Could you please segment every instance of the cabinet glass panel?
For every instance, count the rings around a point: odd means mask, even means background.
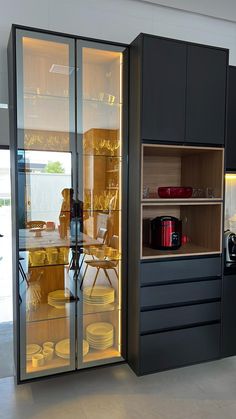
[[[93,43],[78,41],[77,47],[78,85],[77,97],[78,109],[78,153],[79,157],[78,174],[78,186],[79,198],[83,206],[83,215],[80,220],[80,230],[87,239],[80,247],[78,286],[78,369],[101,364],[114,362],[122,358],[121,324],[122,284],[121,270],[122,262],[121,230],[122,210],[122,191],[121,187],[122,177],[122,64],[122,49],[115,47]]]
[[[18,211],[19,233],[19,290],[20,312],[20,355],[21,379],[30,378],[75,369],[75,314],[76,294],[74,277],[75,273],[73,263],[76,247],[75,238],[71,236],[70,227],[72,194],[73,182],[73,169],[72,158],[75,147],[74,123],[74,92],[75,88],[74,53],[74,41],[65,38],[19,30],[17,31],[17,110],[18,170]]]

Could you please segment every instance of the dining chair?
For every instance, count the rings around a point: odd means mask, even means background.
[[[110,270],[114,271],[117,278],[118,279],[119,279],[118,274],[116,269],[118,265],[119,259],[113,260],[103,258],[105,259],[100,260],[94,259],[85,261],[86,265],[86,267],[81,281],[80,288],[81,289],[82,289],[85,278],[88,268],[88,267],[92,267],[97,269],[95,277],[92,286],[91,290],[91,294],[96,283],[98,275],[101,269],[103,270],[106,277],[111,287],[112,287],[112,283],[108,272]],[[116,234],[111,237],[110,243],[110,247],[118,251],[119,249],[119,238]]]
[[[100,227],[95,238],[97,241],[98,242],[102,244],[105,244],[107,236],[108,231],[106,228]],[[92,246],[86,246],[88,247],[83,247],[81,250],[82,257],[81,260],[79,267],[79,273],[81,269],[86,255],[90,255],[93,259],[95,259],[94,255],[91,253],[90,248]]]

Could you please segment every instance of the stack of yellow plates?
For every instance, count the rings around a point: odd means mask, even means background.
[[[113,346],[114,338],[114,329],[112,324],[107,322],[97,322],[91,324],[87,326],[86,331],[86,338],[88,342],[90,347],[96,349],[100,350],[104,350],[112,346]]]
[[[86,304],[95,305],[104,305],[109,304],[114,302],[115,296],[115,292],[114,288],[110,287],[101,286],[97,286],[92,289],[92,287],[88,287],[84,288],[83,293],[83,297],[84,301]]]
[[[70,339],[64,339],[60,341],[55,345],[55,352],[57,356],[65,359],[69,359],[70,357]]]
[[[26,347],[26,357],[27,361],[31,361],[32,360],[32,356],[33,356],[42,352],[42,347],[37,344],[28,344]]]
[[[89,350],[89,346],[88,342],[84,339],[83,340],[83,356],[86,356],[88,354]]]
[[[70,294],[68,290],[55,290],[57,291],[50,292],[48,295],[48,304],[51,306],[61,309],[65,308],[65,305],[68,301],[69,303]]]

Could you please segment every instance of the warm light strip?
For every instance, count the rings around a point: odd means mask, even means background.
[[[123,82],[122,78],[123,62],[123,55],[124,54],[120,53],[120,81],[119,79],[120,85],[120,116],[119,114],[120,120],[119,134],[120,150],[121,162],[119,165],[119,206],[118,210],[122,208],[122,174],[123,176],[122,169],[122,159],[123,155],[122,144],[122,105],[123,101],[122,92],[122,86]],[[121,254],[121,260],[123,256],[122,241],[122,211],[119,211],[119,247]],[[121,310],[119,310],[118,339],[118,350],[120,354],[121,352]],[[121,284],[124,279],[123,278],[119,278],[119,309],[121,306],[121,300],[122,284]],[[121,263],[119,263],[119,277],[121,274]]]
[[[236,174],[232,174],[226,173],[225,176],[226,180],[228,180],[235,179],[236,181]]]

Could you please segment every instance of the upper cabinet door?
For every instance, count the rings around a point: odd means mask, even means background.
[[[186,52],[187,48],[185,44],[169,40],[161,39],[149,36],[144,36],[143,43],[143,63],[142,86],[142,122],[141,135],[143,140],[172,141],[181,142],[184,140],[185,126],[185,104],[186,82]]]
[[[236,112],[236,67],[229,66],[228,90],[228,97],[227,120],[227,134],[226,155],[226,170],[236,170],[236,120],[235,116]]]
[[[187,91],[186,114],[186,141],[193,142],[213,144],[224,144],[225,126],[225,110],[226,90],[227,58],[227,52],[223,50],[202,46],[188,45],[187,72]]]

